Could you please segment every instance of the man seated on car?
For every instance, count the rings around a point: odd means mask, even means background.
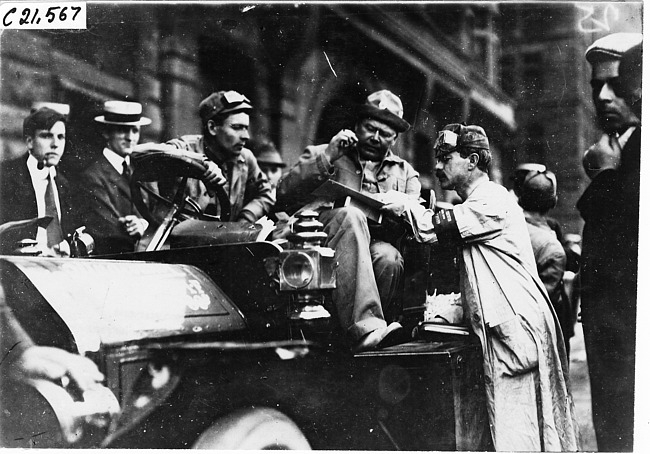
[[[249,112],[253,109],[249,99],[238,92],[230,90],[212,93],[199,104],[199,113],[202,123],[203,135],[187,135],[168,141],[167,144],[179,149],[205,155],[204,164],[207,170],[204,178],[211,183],[223,186],[229,197],[231,208],[230,218],[221,221],[240,221],[253,223],[269,212],[275,203],[270,183],[260,168],[252,152],[245,147],[249,137]],[[221,209],[213,192],[208,190],[201,180],[189,180],[187,192],[190,197],[195,200],[204,212],[211,215],[220,215]]]
[[[370,229],[365,215],[356,207],[333,208],[333,202],[311,196],[312,192],[329,179],[379,199],[390,191],[402,193],[415,200],[419,198],[421,187],[417,173],[409,163],[394,154],[391,149],[400,132],[406,131],[411,126],[403,118],[402,102],[396,95],[386,89],[371,94],[357,112],[357,122],[354,130],[342,129],[327,144],[308,146],[299,161],[279,183],[277,209],[289,213],[306,209],[316,210],[328,236],[326,245],[336,250],[337,263],[337,287],[332,296],[341,325],[354,342],[353,351],[363,351],[386,345],[396,338],[402,326],[397,322],[387,325],[383,310],[393,299],[403,272],[402,254],[388,241],[396,238],[377,238],[375,229]],[[390,204],[387,208],[401,214],[398,204]]]
[[[27,236],[36,240],[39,249],[45,256],[67,256],[70,252],[68,245],[64,240],[66,234],[71,233],[77,226],[70,199],[72,192],[70,185],[64,175],[57,168],[65,149],[66,139],[66,116],[69,111],[69,106],[64,104],[42,103],[23,120],[23,134],[27,151],[18,158],[3,162],[0,168],[0,224],[48,216],[53,218],[45,228],[34,226],[7,234],[0,245],[0,253],[11,253],[17,246],[17,242]]]

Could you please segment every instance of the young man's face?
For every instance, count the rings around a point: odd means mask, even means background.
[[[107,148],[113,151],[122,157],[129,156],[133,151],[133,147],[138,143],[140,135],[140,126],[136,125],[110,125],[104,133]]]
[[[461,157],[458,151],[454,151],[438,157],[435,167],[435,172],[442,188],[446,190],[456,190],[462,187],[466,183],[470,176],[469,164],[470,164],[469,156],[466,158]]]
[[[634,124],[637,120],[631,109],[620,95],[620,89],[617,91],[619,81],[618,78],[618,70],[620,61],[616,59],[609,59],[595,62],[592,65],[592,77],[591,81],[592,91],[592,96],[596,111],[598,123],[602,130],[609,133],[617,132],[621,133]]]
[[[219,149],[228,156],[236,156],[240,155],[242,150],[250,138],[249,133],[249,115],[244,112],[240,112],[228,116],[220,126],[213,122],[215,121],[209,120],[208,129],[213,136]]]
[[[282,175],[282,168],[278,166],[260,164],[260,168],[266,175],[272,187],[272,188],[276,188],[279,181]]]
[[[42,129],[36,130],[33,137],[26,137],[26,144],[30,154],[40,162],[42,162],[46,167],[57,166],[64,152],[65,147],[66,131],[65,123],[61,121],[57,121],[49,130]]]
[[[355,129],[355,133],[358,139],[357,147],[361,159],[372,161],[380,161],[384,158],[390,147],[394,144],[397,137],[397,132],[389,126],[377,120],[367,118],[358,122]]]

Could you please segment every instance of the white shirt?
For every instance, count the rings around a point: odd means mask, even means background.
[[[45,216],[45,195],[48,183],[48,178],[50,174],[53,179],[56,177],[57,172],[55,167],[45,167],[42,169],[38,169],[38,160],[30,154],[27,159],[27,165],[35,193],[37,208],[37,216],[41,217]],[[39,246],[47,247],[47,233],[45,228],[39,227],[37,233],[36,240]],[[56,180],[53,180],[53,189],[59,220],[61,220],[61,210],[57,185]]]
[[[114,151],[104,147],[103,154],[109,162],[121,176],[123,173],[123,163],[125,162],[130,166],[130,156],[123,157],[114,152]]]
[[[621,149],[623,149],[625,146],[627,142],[633,133],[635,131],[636,127],[631,127],[627,129],[627,131],[618,137],[618,141]]]

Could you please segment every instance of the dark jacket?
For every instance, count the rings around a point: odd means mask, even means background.
[[[19,158],[0,163],[0,224],[12,221],[31,219],[38,217],[36,197],[30,174],[27,165],[28,153]],[[63,174],[57,169],[56,183],[58,192],[61,211],[61,226],[64,236],[71,233],[80,225],[73,207],[72,199],[74,191],[70,184]],[[0,252],[9,253],[15,248],[17,242],[25,238],[36,238],[37,227],[33,227],[14,232],[7,236],[0,247]]]
[[[239,156],[232,159],[232,170],[223,172],[229,181],[225,186],[231,205],[231,212],[230,221],[244,220],[252,223],[270,212],[275,203],[275,198],[270,184],[266,176],[261,170],[252,152],[244,148]],[[166,143],[180,149],[197,153],[205,154],[205,143],[202,135],[187,135],[170,141]],[[205,185],[199,180],[190,179],[188,183],[188,195],[193,199],[204,209],[210,204],[215,204],[215,198],[209,195]],[[220,166],[225,163],[216,163]]]
[[[122,225],[118,222],[118,218],[128,215],[134,215],[142,217],[132,202],[130,187],[127,181],[111,164],[103,155],[80,174],[77,206],[78,205],[82,222],[86,227],[86,231],[95,239],[95,254],[99,255],[121,253],[134,251],[138,239],[128,235]]]

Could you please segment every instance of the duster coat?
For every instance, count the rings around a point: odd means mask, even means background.
[[[449,215],[454,219],[460,239],[462,258],[460,281],[465,320],[480,339],[483,352],[485,385],[491,431],[496,451],[577,451],[578,438],[572,399],[569,391],[566,355],[560,346],[562,342],[556,317],[545,289],[537,274],[534,257],[523,213],[514,200],[502,186],[486,180],[478,185],[463,203],[455,206]],[[413,206],[408,209],[408,216],[418,239],[425,242],[437,241],[431,211]]]

